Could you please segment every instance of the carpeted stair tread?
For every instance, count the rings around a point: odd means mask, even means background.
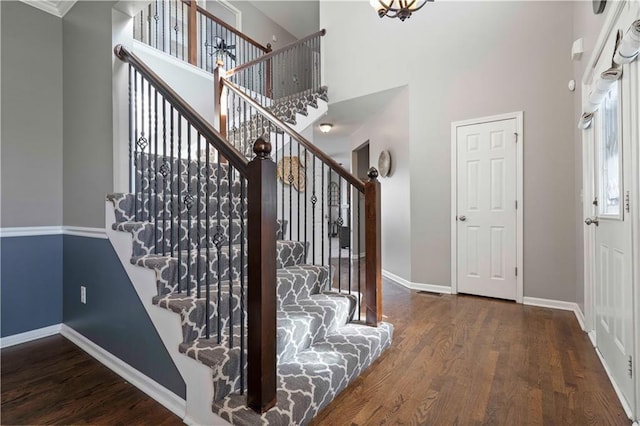
[[[228,341],[223,339],[219,345],[216,338],[213,334],[210,339],[201,339],[194,341],[180,344],[179,351],[189,357],[200,362],[212,369],[212,375],[214,394],[214,402],[224,398],[233,392],[237,392],[240,388],[241,377],[240,376],[240,349],[238,345],[229,349]],[[234,333],[235,339],[240,339],[240,331],[238,328]],[[246,358],[245,356],[243,370],[246,371]],[[246,384],[246,376],[244,380]]]
[[[240,425],[293,425],[306,424],[337,396],[343,389],[365,369],[390,345],[394,327],[387,323],[381,323],[377,328],[358,324],[349,324],[342,327],[336,332],[297,355],[287,362],[278,365],[277,405],[262,415],[258,414],[246,406],[246,396],[233,393],[220,401],[214,402],[212,406],[215,413],[233,424]]]
[[[114,205],[116,223],[132,221],[169,221],[173,215],[186,219],[190,216],[194,219],[207,219],[207,204],[202,196],[198,205],[197,197],[189,209],[182,199],[178,203],[179,197],[168,193],[158,195],[157,200],[154,195],[148,198],[148,194],[114,193],[107,195],[106,199]],[[245,198],[234,197],[230,200],[226,197],[221,197],[219,204],[217,196],[210,196],[208,204],[208,217],[212,220],[217,220],[218,212],[221,219],[239,219],[247,217],[247,206]],[[231,201],[231,212],[228,211]],[[157,202],[158,209],[154,208]]]
[[[308,298],[312,294],[316,294],[327,288],[329,284],[330,270],[329,266],[300,264],[299,265],[282,268],[277,270],[277,294],[278,310],[281,306],[295,304],[299,300]]]
[[[133,249],[132,253],[134,257],[150,254],[159,254],[166,255],[172,251],[192,249],[199,247],[215,247],[216,241],[224,246],[229,244],[229,235],[232,239],[232,244],[239,244],[247,239],[247,221],[241,221],[240,219],[200,220],[185,219],[181,220],[176,220],[170,221],[159,221],[155,222],[141,221],[133,221],[114,223],[112,229],[130,233],[133,238]],[[277,238],[281,239],[285,231],[286,222],[277,219]]]
[[[283,362],[306,349],[314,343],[323,339],[328,335],[347,323],[353,310],[354,300],[347,296],[336,294],[314,294],[307,299],[299,300],[296,304],[282,306],[277,313],[277,352],[279,362]]]
[[[235,255],[240,253],[241,245],[237,244],[224,245],[219,249],[215,248],[205,248],[190,250],[176,250],[174,256],[158,254],[151,254],[133,257],[131,259],[131,263],[140,266],[151,268],[163,267],[166,262],[177,262],[179,257],[184,259],[200,257],[206,259],[207,253],[210,259],[214,260],[219,251],[226,254],[230,251]],[[298,241],[288,240],[277,240],[276,244],[277,262],[276,267],[279,269],[294,266],[301,264],[304,260],[306,248],[306,244]],[[245,254],[246,256],[247,244],[244,244]]]
[[[192,289],[190,295],[186,292],[169,294],[153,297],[153,303],[158,306],[172,311],[180,315],[183,334],[183,342],[187,343],[206,336],[207,301],[206,296],[206,288],[201,288],[201,294],[199,298],[196,291]],[[210,333],[217,331],[218,324],[225,330],[228,330],[230,317],[235,325],[239,325],[242,319],[240,293],[241,286],[239,282],[232,282],[230,290],[228,282],[223,282],[220,286],[216,285],[209,286],[210,295],[209,306],[209,326]],[[246,298],[243,302],[245,306],[245,322],[246,320]],[[218,304],[218,293],[222,303]],[[228,304],[231,299],[231,306]],[[220,324],[217,323],[220,317]]]

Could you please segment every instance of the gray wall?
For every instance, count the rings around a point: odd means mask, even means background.
[[[411,282],[450,285],[450,227],[451,121],[523,110],[524,114],[524,209],[524,275],[526,296],[572,301],[576,300],[576,252],[573,95],[565,87],[573,72],[569,54],[572,38],[573,3],[567,2],[437,2],[430,4],[406,22],[378,18],[367,3],[321,1],[320,24],[327,29],[324,46],[325,83],[330,87],[332,103],[407,84],[409,89],[410,178],[404,182],[411,187]]]
[[[62,163],[63,141],[62,114],[62,20],[18,1],[2,1],[1,46],[2,53],[1,92],[2,113],[0,126],[1,130],[1,185],[2,210],[0,220],[2,227],[49,226],[62,224]]]
[[[584,52],[581,59],[573,62],[573,78],[576,82],[576,89],[574,93],[574,122],[577,123],[577,119],[582,113],[582,87],[581,82],[582,78],[610,5],[609,2],[601,15],[594,15],[590,2],[574,2],[573,39],[583,38]],[[584,313],[584,278],[583,233],[584,229],[581,191],[583,187],[582,180],[582,131],[575,126],[574,131],[574,156],[575,168],[574,179],[576,189],[575,193],[576,243],[577,254],[576,259],[576,276],[578,285],[576,289],[576,301]],[[592,200],[584,200],[588,203]]]
[[[115,2],[107,1],[92,2],[78,2],[63,18],[63,48],[64,90],[63,112],[64,126],[64,213],[63,222],[68,226],[104,227],[104,196],[113,189],[113,122],[112,99],[112,8]]]
[[[64,236],[64,270],[63,317],[64,323],[125,362],[184,399],[186,392],[184,382],[169,355],[139,299],[121,263],[108,240],[70,236]],[[80,285],[86,286],[87,304],[80,303]]]
[[[62,298],[63,284],[62,255],[62,235],[48,235],[46,236],[12,237],[4,237],[0,239],[0,280],[2,284],[1,292],[0,321],[1,327],[0,336],[4,337],[62,323]]]
[[[296,40],[294,36],[283,28],[278,24],[267,16],[248,1],[236,0],[228,2],[242,12],[242,32],[265,46],[270,42],[274,51]],[[277,43],[272,40],[273,34],[277,39]]]
[[[350,149],[355,149],[369,140],[369,162],[365,165],[358,163],[352,166],[352,170],[358,170],[360,179],[367,180],[366,172],[370,166],[378,167],[378,157],[383,150],[389,150],[392,160],[392,167],[389,177],[378,177],[381,184],[382,246],[382,268],[409,281],[411,276],[411,248],[410,187],[409,110],[409,89],[404,87],[387,105],[382,111],[372,117],[350,136]],[[364,177],[360,174],[364,171]]]

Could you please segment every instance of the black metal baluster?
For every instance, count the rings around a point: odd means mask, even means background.
[[[185,7],[184,3],[181,3],[181,14],[180,31],[182,39],[182,55],[181,59],[184,60],[186,55],[185,54],[185,41],[184,20],[184,11]]]
[[[186,249],[188,254],[187,271],[187,294],[191,296],[191,283],[192,279],[191,270],[191,257],[193,252],[193,248],[191,242],[192,227],[191,214],[191,208],[193,204],[192,188],[191,183],[191,168],[192,164],[191,159],[191,125],[187,121],[187,161],[186,165],[187,173],[187,192],[184,198],[184,203],[186,208],[187,218],[187,242]],[[199,252],[195,252],[195,261],[199,264]]]
[[[245,291],[245,283],[244,266],[245,262],[244,255],[245,246],[244,243],[245,239],[244,224],[245,219],[244,214],[244,198],[246,193],[245,188],[245,179],[241,177],[240,180],[241,187],[240,204],[240,271],[240,393],[244,395],[244,361],[245,357],[244,350],[245,322],[245,301],[244,297]]]
[[[153,17],[154,23],[154,34],[155,38],[154,45],[155,48],[158,48],[158,19],[159,21],[158,12],[158,1],[156,0],[154,3],[154,13]]]
[[[341,274],[342,266],[341,259],[342,261],[341,254],[342,248],[341,239],[342,227],[343,223],[342,212],[342,178],[340,175],[338,182],[338,209],[337,232],[338,240],[337,244],[338,252],[338,288],[340,292],[342,291],[341,284]]]
[[[289,186],[289,228],[290,232],[289,233],[290,239],[293,239],[293,221],[292,223],[293,214],[292,210],[293,210],[292,202],[293,198],[292,192],[293,182],[292,157],[292,150],[293,140],[289,135],[289,159],[288,157],[289,167],[288,174],[287,178]]]
[[[133,177],[135,184],[135,191],[132,191],[134,195],[134,215],[136,222],[139,218],[139,213],[138,192],[140,191],[141,181],[138,176],[139,163],[138,146],[138,106],[138,73],[136,69],[134,72],[134,94],[133,105],[135,121],[134,140],[135,140],[134,145],[134,173]]]
[[[165,16],[166,12],[165,5],[166,1],[161,1],[162,7],[162,26],[161,24],[162,32],[162,51],[166,53],[166,42],[165,29],[166,25]]]
[[[357,284],[358,292],[358,320],[362,319],[361,318],[361,261],[360,257],[361,249],[361,203],[361,195],[358,191],[357,211],[358,225],[358,241],[357,245],[358,249],[357,267],[358,271],[358,280]]]
[[[211,200],[210,195],[210,182],[211,176],[210,153],[210,145],[209,141],[206,141],[206,157],[205,161],[206,167],[205,198],[205,203],[206,226],[205,230],[206,246],[205,285],[206,300],[205,307],[205,316],[206,320],[205,331],[206,339],[210,339],[210,300],[211,302],[210,289],[211,282],[210,275],[210,253],[212,249],[210,241],[210,230],[211,226],[210,213],[210,204]]]
[[[201,276],[200,263],[200,258],[202,246],[201,235],[201,228],[202,224],[201,217],[201,210],[202,172],[202,166],[201,159],[202,155],[201,148],[201,135],[198,131],[197,138],[197,205],[197,218],[196,225],[197,233],[196,237],[197,245],[197,251],[199,255],[196,265],[196,270],[197,298],[201,298],[201,284],[200,280]]]
[[[175,230],[174,226],[175,220],[174,216],[177,203],[175,202],[174,187],[174,164],[176,160],[174,153],[174,108],[171,104],[170,107],[170,167],[168,184],[170,189],[170,225],[171,229],[170,236],[170,251],[171,257],[174,257],[174,236]]]
[[[325,199],[324,195],[325,191],[324,180],[324,161],[321,164],[321,257],[322,265],[325,265],[325,255],[324,257],[325,250],[325,246],[324,241],[325,233],[324,229],[325,221],[325,214],[324,210],[325,206]]]
[[[301,185],[300,180],[300,169],[302,165],[300,157],[300,144],[301,143],[297,142],[297,146],[298,150],[297,155],[298,158],[297,177],[298,186],[297,191],[297,216],[298,214],[297,221],[297,240],[300,241],[300,229],[301,223],[300,216],[301,210],[300,203],[300,189]],[[305,260],[306,258],[306,247],[305,249]]]
[[[315,222],[316,204],[318,200],[316,194],[316,157],[317,156],[313,155],[312,184],[313,184],[312,189],[313,193],[311,198],[312,208],[312,252],[313,264],[316,265],[316,241],[315,236],[316,232],[315,226]]]
[[[332,219],[332,211],[334,200],[332,188],[332,170],[333,169],[329,168],[328,179],[328,185],[327,189],[328,193],[328,245],[329,243],[328,252],[328,262],[331,268],[332,245],[333,231],[334,225]],[[332,283],[331,283],[333,288],[333,281]]]
[[[158,94],[157,90],[154,90],[154,183],[155,183],[154,200],[154,253],[158,255],[158,223],[159,219],[158,214],[158,207],[159,203],[158,194],[159,193],[158,186],[159,159],[158,150]]]
[[[233,237],[233,217],[232,213],[233,205],[233,193],[232,186],[234,174],[233,173],[233,169],[230,163],[227,163],[228,197],[228,239],[229,263],[228,271],[229,269],[228,286],[229,294],[228,298],[229,318],[229,349],[233,348],[233,276],[234,274],[232,249]]]
[[[168,23],[170,27],[169,30],[169,55],[172,55],[172,36],[174,32],[173,26],[172,28],[171,26],[172,22],[172,11],[171,2],[169,2],[168,11]]]
[[[349,230],[348,247],[347,253],[348,257],[348,293],[352,294],[351,276],[353,255],[352,250],[352,241],[351,241],[353,233],[352,222],[352,209],[351,205],[352,201],[352,193],[353,189],[350,184],[346,184],[348,189],[347,194],[348,199],[347,201],[348,209],[348,213],[347,220],[349,225],[348,228]]]
[[[148,120],[148,138],[149,136],[148,144],[147,169],[148,183],[147,196],[148,208],[148,212],[147,217],[149,222],[151,222],[152,208],[152,168],[151,164],[152,158],[151,152],[152,144],[152,125],[151,102],[151,86],[150,82],[147,82],[147,92],[148,90],[147,98]]]
[[[181,168],[182,156],[182,118],[181,114],[178,114],[178,124],[177,128],[178,136],[177,159],[177,176],[173,176],[177,178],[177,194],[178,210],[177,233],[178,270],[178,292],[182,294],[182,272],[181,268],[182,264],[181,236],[182,218],[182,172]],[[191,259],[186,259],[188,263]]]
[[[221,253],[222,244],[221,221],[222,208],[221,203],[221,183],[222,165],[220,156],[220,152],[218,152],[218,158],[216,178],[216,198],[217,200],[216,233],[214,237],[214,242],[217,249],[217,343],[220,344],[222,339],[221,306],[222,301],[221,298],[222,283],[221,270]],[[230,252],[228,256],[232,256]]]
[[[166,225],[167,213],[167,208],[170,208],[171,204],[167,199],[166,195],[167,177],[170,168],[167,161],[166,140],[167,133],[166,124],[166,101],[162,96],[163,114],[162,118],[163,124],[163,128],[162,132],[163,138],[163,164],[160,170],[163,177],[163,211],[162,216],[163,222],[162,227],[163,231],[162,252],[163,256],[166,256],[167,236],[167,229]]]

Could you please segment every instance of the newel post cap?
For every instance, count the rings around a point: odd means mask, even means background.
[[[372,167],[368,170],[367,175],[370,180],[376,180],[379,175],[379,174],[378,170],[374,167]]]
[[[255,141],[253,148],[254,153],[255,153],[257,158],[261,159],[265,159],[269,158],[272,150],[272,146],[270,142],[266,141],[261,137]]]

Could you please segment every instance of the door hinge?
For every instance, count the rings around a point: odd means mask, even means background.
[[[625,200],[625,210],[628,214],[630,211],[630,191],[626,191]]]
[[[518,267],[515,267],[515,275],[517,278],[518,274]]]
[[[518,202],[519,201],[515,200],[515,208],[517,211],[518,207]]]
[[[518,133],[516,132],[514,132],[514,142],[517,143],[518,141]]]
[[[628,359],[628,374],[631,379],[633,376],[633,360],[632,356],[629,356]]]

